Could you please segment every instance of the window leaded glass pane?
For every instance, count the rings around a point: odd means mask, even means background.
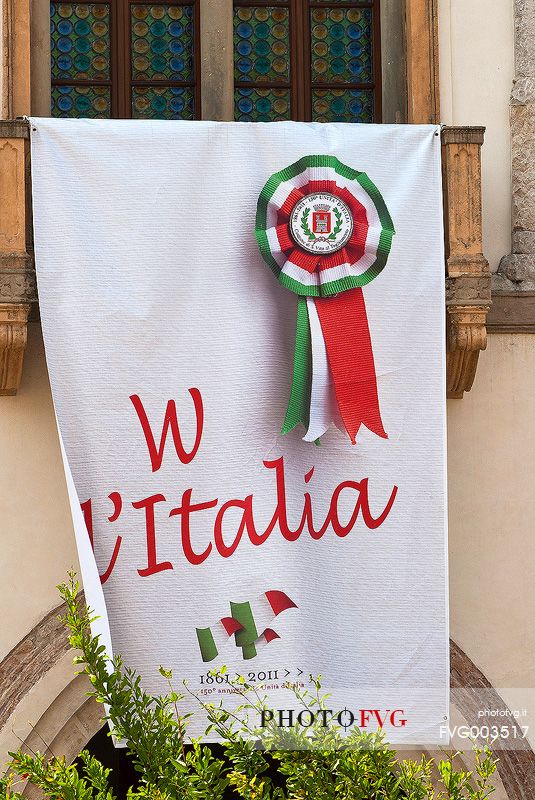
[[[159,5],[145,5],[131,4],[131,15],[132,79],[137,80],[159,80],[190,81],[193,77],[193,6]]]
[[[188,87],[140,87],[134,86],[132,90],[132,118],[171,119],[194,119],[194,93],[192,88]]]
[[[235,9],[234,20],[235,74],[236,82],[288,81],[290,74],[289,11],[283,7],[248,7],[240,6]]]
[[[283,120],[289,118],[290,102],[290,90],[281,88],[270,89],[264,88],[236,88],[235,93],[235,106],[240,121],[250,121],[254,122]]]
[[[373,90],[344,89],[340,88],[326,89],[320,89],[314,88],[312,92],[312,120],[318,122],[341,122],[364,123],[373,121]]]
[[[372,11],[368,8],[313,8],[311,11],[312,83],[369,83],[373,81],[372,53]]]
[[[110,6],[106,4],[85,4],[51,3],[51,70],[53,79],[78,80],[104,80],[110,78]]]
[[[76,86],[62,85],[52,87],[52,116],[63,117],[109,118],[111,112],[111,92],[108,86]]]

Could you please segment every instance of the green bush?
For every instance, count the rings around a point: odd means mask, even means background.
[[[215,756],[216,749],[187,737],[188,715],[179,713],[182,696],[173,689],[171,672],[159,669],[170,685],[168,694],[153,697],[143,691],[139,675],[124,666],[119,656],[110,661],[101,642],[90,634],[90,612],[77,604],[78,585],[71,574],[69,583],[59,587],[67,608],[65,620],[71,646],[77,653],[74,660],[90,680],[95,701],[104,704],[103,715],[118,738],[123,739],[139,777],[138,785],[129,789],[128,800],[222,800],[227,797],[248,800],[398,800],[485,800],[493,791],[491,779],[497,764],[488,748],[476,749],[474,773],[455,768],[457,754],[451,752],[438,762],[423,757],[420,761],[398,758],[379,735],[354,732],[345,737],[335,728],[316,725],[305,730],[279,729],[274,724],[262,730],[262,747],[258,745],[259,733],[249,725],[249,710],[258,713],[265,700],[242,680],[233,689],[241,696],[240,716],[219,705],[203,704],[211,726],[223,740],[223,757]],[[0,782],[0,800],[23,800],[18,789],[25,780],[40,788],[49,800],[114,800],[109,770],[85,750],[75,765],[68,765],[62,757],[20,752],[11,753],[11,767]],[[321,696],[319,679],[311,682],[311,689],[296,695],[306,708],[324,708],[325,696]]]

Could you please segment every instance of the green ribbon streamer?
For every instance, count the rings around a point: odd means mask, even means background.
[[[296,335],[292,384],[289,401],[281,433],[283,435],[289,432],[301,422],[307,430],[309,422],[310,406],[311,371],[311,341],[309,320],[306,297],[298,296]]]

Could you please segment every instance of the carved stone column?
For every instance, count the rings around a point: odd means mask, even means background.
[[[31,107],[31,85],[30,74],[31,52],[31,0],[2,0],[0,4],[1,22],[0,26],[1,38],[0,48],[2,57],[0,68],[0,75],[2,104],[0,114],[0,119],[13,119],[30,113]]]
[[[535,3],[531,0],[514,0],[515,24],[515,76],[512,89],[510,114],[512,143],[512,253],[503,257],[493,283],[495,289],[507,292],[535,291]]]
[[[471,389],[475,375],[479,354],[486,346],[486,318],[491,302],[489,265],[482,252],[481,187],[481,165],[480,152],[484,136],[484,127],[445,127],[442,132],[446,260],[447,362],[447,397],[452,398],[462,398],[464,392]]]
[[[407,89],[408,122],[417,124],[436,123],[440,122],[439,93],[438,25],[438,0],[405,0],[406,71]]]
[[[37,300],[35,276],[32,259],[29,252],[30,232],[29,163],[29,132],[27,123],[19,121],[0,121],[0,197],[2,201],[0,208],[0,395],[12,395],[16,393],[20,383],[26,339],[27,321],[31,303]]]

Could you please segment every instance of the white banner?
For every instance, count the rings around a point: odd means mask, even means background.
[[[270,708],[285,722],[298,705],[288,687],[320,674],[334,717],[345,708],[362,731],[382,728],[390,742],[445,743],[449,686],[445,464],[444,267],[439,129],[435,126],[403,126],[285,123],[271,124],[31,119],[32,169],[36,263],[46,352],[58,421],[82,516],[74,514],[88,603],[103,607],[89,539],[93,544],[114,650],[141,674],[147,691],[166,691],[160,663],[206,701],[238,702],[210,672],[225,664],[230,681],[237,675],[268,691]],[[204,717],[191,698],[182,707],[196,711],[190,734],[204,731]]]

